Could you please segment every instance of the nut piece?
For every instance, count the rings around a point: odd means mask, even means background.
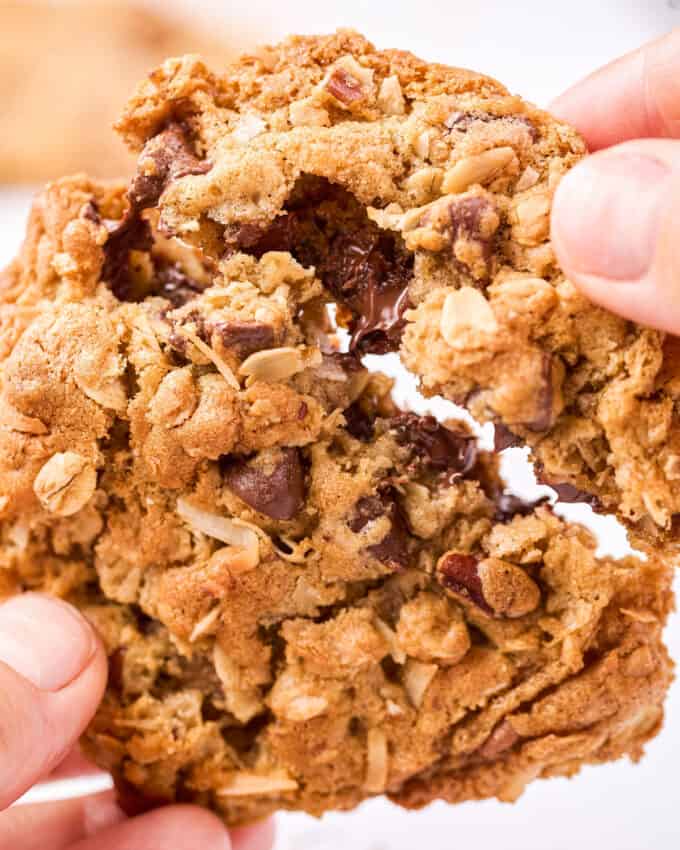
[[[295,790],[299,787],[297,782],[289,777],[284,771],[277,771],[266,775],[244,772],[240,772],[233,775],[229,782],[217,791],[218,796],[235,797],[248,796],[273,795],[277,796],[282,793]]]
[[[414,707],[419,708],[432,681],[436,675],[439,669],[436,664],[426,664],[415,660],[409,659],[404,668],[403,684],[410,700]]]
[[[493,610],[486,600],[478,570],[479,561],[473,556],[451,551],[444,554],[439,560],[437,567],[437,576],[443,587],[460,600],[472,603],[485,613],[493,616]]]
[[[411,656],[425,662],[437,662],[449,665],[458,663],[467,653],[471,645],[470,635],[459,607],[431,593],[424,592],[401,607],[397,631],[399,644]]]
[[[495,558],[487,558],[478,564],[478,572],[481,582],[484,598],[498,616],[513,618],[525,616],[537,608],[541,600],[541,592],[538,586],[527,574],[522,568],[506,561]]]
[[[150,403],[148,416],[151,422],[169,429],[180,426],[191,417],[196,409],[199,400],[197,391],[190,368],[176,369],[165,375]]]
[[[374,95],[373,70],[360,65],[352,55],[346,55],[335,62],[320,85],[322,90],[333,97],[342,108],[350,109],[356,102],[370,100]]]
[[[444,301],[440,323],[440,333],[449,346],[456,349],[477,348],[485,346],[488,341],[487,337],[496,333],[499,327],[492,308],[490,304],[481,292],[473,287],[463,287],[450,293]]]
[[[521,245],[527,247],[537,246],[544,242],[549,236],[551,200],[546,187],[542,186],[522,196],[515,196],[509,215],[509,219],[512,225],[512,237]]]
[[[300,371],[312,365],[318,365],[322,362],[320,353],[315,349],[309,357],[309,353],[293,347],[281,347],[259,351],[249,356],[242,364],[239,370],[239,374],[248,377],[269,382],[285,380]]]
[[[381,111],[389,115],[401,115],[405,113],[405,102],[399,79],[395,74],[384,79],[380,87],[377,99],[377,103]]]
[[[491,761],[510,749],[520,740],[521,736],[517,733],[509,720],[504,720],[493,730],[491,734],[478,750],[477,753],[482,759]]]
[[[404,182],[404,186],[413,197],[418,204],[426,204],[431,201],[437,196],[441,194],[441,189],[444,171],[440,168],[432,166],[425,166],[412,173]]]
[[[488,184],[505,170],[510,170],[510,164],[514,162],[514,171],[518,170],[517,157],[512,147],[501,147],[488,150],[482,153],[463,158],[447,171],[443,179],[442,188],[443,193],[448,194],[462,193],[474,184]]]
[[[78,453],[68,451],[63,453],[56,453],[44,464],[34,481],[34,491],[44,508],[50,512],[64,517],[73,515],[85,506],[95,492],[97,480],[96,468]]]

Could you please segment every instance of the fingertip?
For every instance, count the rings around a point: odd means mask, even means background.
[[[273,847],[275,835],[275,823],[273,818],[270,818],[265,821],[248,826],[235,829],[231,831],[231,838],[233,850],[269,850]]]
[[[129,821],[130,825],[152,834],[159,847],[181,847],[177,836],[186,836],[187,846],[210,850],[232,850],[232,844],[225,824],[217,815],[207,809],[198,806],[186,804],[176,804],[163,807]],[[155,849],[156,843],[151,845]]]

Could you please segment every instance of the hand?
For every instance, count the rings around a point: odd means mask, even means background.
[[[594,301],[623,316],[680,335],[680,29],[605,67],[566,92],[552,106],[550,110],[582,132],[593,155],[569,172],[558,187],[553,206],[552,240],[559,261],[567,276]]]
[[[6,808],[34,784],[48,776],[63,776],[84,764],[71,754],[79,736],[96,710],[105,687],[107,671],[104,651],[90,626],[79,613],[63,602],[27,593],[0,604],[0,812],[0,850],[186,850],[269,850],[272,842],[272,824],[234,831],[230,837],[221,821],[211,813],[194,806],[169,806],[130,820],[120,811],[111,792],[56,802]]]

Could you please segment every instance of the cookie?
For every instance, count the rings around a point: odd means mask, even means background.
[[[83,0],[52,2],[45,0],[0,0],[0,75],[4,82],[3,110],[0,116],[0,182],[40,182],[83,170],[100,177],[116,177],[133,172],[134,160],[110,129],[135,84],[155,66],[169,56],[196,51],[220,63],[232,56],[235,42],[195,30],[184,21],[156,13],[144,3]]]
[[[383,793],[404,806],[492,797],[513,801],[533,778],[574,774],[582,765],[642,754],[644,743],[659,730],[672,668],[660,635],[672,602],[669,569],[661,558],[597,559],[591,534],[558,518],[546,502],[526,503],[509,493],[498,473],[499,455],[481,449],[467,426],[396,409],[387,377],[367,372],[356,353],[338,351],[340,338],[327,311],[327,290],[313,269],[279,249],[228,253],[219,260],[162,232],[156,211],[141,213],[142,201],[166,182],[208,172],[205,163],[169,124],[160,149],[174,154],[136,179],[130,189],[81,177],[54,182],[35,203],[22,253],[0,279],[0,596],[36,589],[75,603],[97,627],[107,651],[110,671],[105,698],[84,737],[86,752],[113,775],[122,805],[131,814],[173,800],[212,807],[229,824],[248,823],[283,808],[320,815]],[[409,260],[396,243],[388,263],[386,249],[359,259],[400,287]],[[389,335],[389,327],[356,326],[371,348]],[[326,206],[324,183],[318,209],[344,234],[335,199]]]
[[[338,320],[351,334],[350,350],[360,353],[399,350],[406,366],[421,377],[423,391],[467,405],[476,418],[497,423],[498,445],[529,444],[542,482],[552,485],[564,501],[582,501],[619,516],[637,539],[676,548],[680,524],[677,340],[617,317],[593,305],[561,274],[548,239],[551,199],[562,175],[586,153],[577,132],[519,99],[485,76],[423,62],[399,51],[377,51],[356,33],[342,32],[326,38],[296,38],[243,59],[220,76],[194,58],[167,62],[139,87],[118,126],[129,143],[139,151],[139,181],[156,176],[139,204],[156,209],[162,230],[192,241],[210,258],[235,253],[257,256],[276,247],[317,272],[329,302],[339,305]],[[172,163],[178,136],[203,165],[202,173],[173,174]]]

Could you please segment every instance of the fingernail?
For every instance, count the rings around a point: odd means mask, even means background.
[[[0,660],[43,691],[58,691],[75,679],[84,669],[94,653],[96,645],[92,629],[78,613],[61,601],[35,594],[23,594],[12,598],[0,605]]]
[[[670,173],[668,166],[658,159],[634,153],[612,151],[598,154],[587,159],[565,176],[558,187],[553,207],[553,240],[560,259],[568,269],[579,273],[621,281],[635,281],[646,273],[653,261],[664,204],[668,193],[667,179]]]

